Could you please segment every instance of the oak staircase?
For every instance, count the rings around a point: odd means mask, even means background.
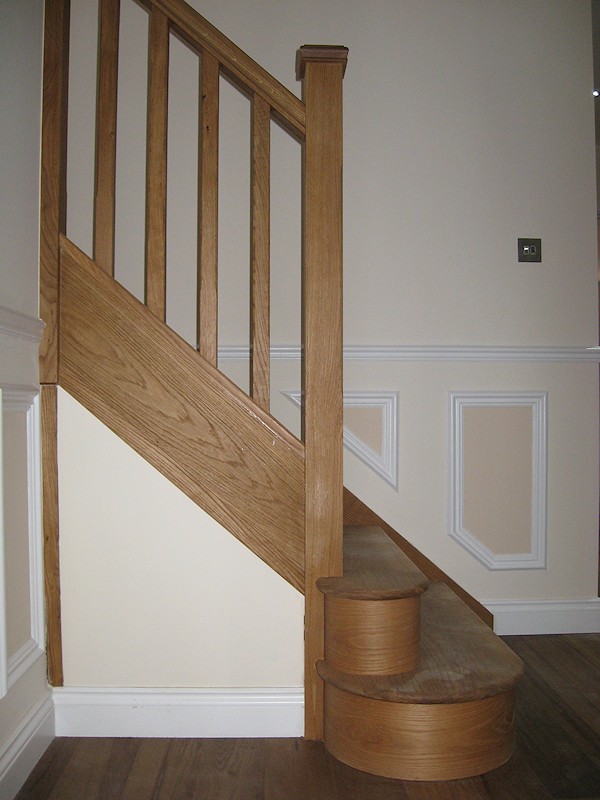
[[[344,576],[319,579],[318,586],[325,596],[325,658],[316,665],[325,685],[325,745],[336,758],[356,768],[387,777],[409,780],[446,780],[462,778],[488,772],[506,762],[512,754],[515,687],[522,674],[522,661],[443,583],[430,583],[379,527],[346,527],[344,539]]]
[[[41,195],[40,308],[46,327],[39,360],[42,390],[44,535],[49,668],[52,684],[62,684],[56,432],[56,386],[63,387],[305,596],[305,736],[323,740],[334,755],[357,768],[392,777],[420,780],[461,778],[495,768],[511,755],[514,690],[521,664],[489,629],[490,614],[342,487],[342,82],[348,53],[345,47],[303,46],[298,54],[298,79],[303,81],[304,100],[298,99],[182,0],[142,0],[148,14],[148,109],[146,150],[145,301],[134,298],[115,278],[115,179],[120,0],[100,0],[93,252],[86,254],[66,236],[66,155],[69,0],[46,0]],[[269,164],[271,119],[303,142],[303,440],[294,437],[270,414]],[[250,392],[243,392],[219,370],[217,337],[218,145],[220,75],[226,76],[251,99],[251,273]],[[198,324],[196,348],[191,346],[166,325],[166,237],[169,41],[174,33],[200,57],[198,229]],[[343,529],[344,521],[369,527]]]

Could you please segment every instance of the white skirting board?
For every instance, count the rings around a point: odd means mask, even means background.
[[[482,601],[483,605],[494,615],[494,631],[501,635],[553,634],[570,633],[593,633],[600,632],[600,598],[593,598],[589,600],[539,601]]]
[[[13,800],[38,761],[48,747],[55,735],[54,716],[54,709],[51,695],[47,693],[35,704],[21,722],[19,726],[3,745],[0,755],[0,799],[5,800]]]
[[[54,688],[56,736],[212,738],[249,737],[298,737],[303,735],[304,723],[304,688],[230,689],[181,689],[81,688]]]

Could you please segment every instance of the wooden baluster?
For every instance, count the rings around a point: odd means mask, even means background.
[[[40,382],[52,384],[58,382],[59,360],[59,236],[66,231],[66,137],[70,0],[46,0],[45,9],[42,132],[41,155],[40,232],[40,315],[45,324],[40,350]]]
[[[168,81],[169,42],[169,24],[167,15],[153,7],[150,22],[147,145],[146,187],[146,256],[145,291],[146,305],[160,320],[165,321],[166,313],[166,245],[167,147]]]
[[[304,329],[304,416],[306,512],[305,580],[305,738],[320,739],[323,735],[323,686],[316,672],[315,662],[324,657],[324,638],[323,597],[314,584],[320,576],[342,575],[343,500],[342,457],[343,418],[342,269],[342,82],[347,56],[347,48],[304,46],[299,52],[299,78],[304,80],[304,96],[306,107],[306,134],[304,156],[304,261],[303,283]]]
[[[116,142],[118,62],[120,10],[120,0],[101,0],[100,11],[99,56],[96,122],[96,138],[94,236],[93,256],[98,265],[110,275],[114,275]]]
[[[217,367],[218,307],[218,135],[219,113],[219,64],[216,58],[206,51],[202,54],[201,79],[201,115],[200,126],[199,187],[198,306],[197,339],[199,353],[212,364]]]
[[[251,370],[251,395],[254,401],[266,411],[270,409],[270,108],[267,102],[255,94],[253,98],[252,113],[252,169],[251,192]]]

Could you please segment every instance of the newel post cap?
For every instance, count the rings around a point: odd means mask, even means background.
[[[307,63],[338,63],[343,65],[342,75],[344,75],[347,63],[348,53],[348,48],[344,46],[334,45],[304,45],[297,51],[296,60],[296,72],[298,80],[303,80],[305,76],[305,68]]]

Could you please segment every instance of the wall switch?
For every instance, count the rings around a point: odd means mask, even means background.
[[[541,239],[537,238],[518,238],[518,262],[541,262]]]

